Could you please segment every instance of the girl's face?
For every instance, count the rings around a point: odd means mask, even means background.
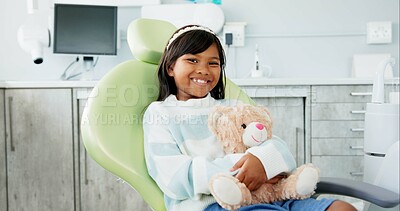
[[[178,58],[168,71],[168,75],[174,78],[175,83],[177,87],[177,99],[183,101],[194,98],[203,98],[215,87],[218,82],[221,73],[219,53],[217,48],[215,44],[212,44],[208,49],[203,52],[196,54],[185,54]]]

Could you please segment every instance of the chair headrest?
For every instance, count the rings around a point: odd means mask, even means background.
[[[154,64],[158,64],[163,53],[166,45],[169,39],[176,30],[177,28],[172,24],[168,22],[161,20],[140,18],[133,21],[129,24],[127,32],[127,38],[128,44],[133,55],[137,59],[141,61]]]

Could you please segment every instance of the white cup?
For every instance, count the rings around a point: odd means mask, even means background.
[[[260,65],[258,70],[257,70],[254,68],[251,72],[251,77],[254,78],[263,78],[261,77],[269,78],[271,76],[272,72],[272,68],[269,66],[264,65]]]
[[[272,67],[267,65],[262,65],[261,67],[261,71],[262,69],[265,74],[265,77],[268,78],[271,76],[272,72]]]

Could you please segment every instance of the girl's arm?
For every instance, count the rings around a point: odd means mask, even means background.
[[[264,183],[273,178],[281,173],[286,172],[290,172],[296,167],[296,163],[292,155],[286,145],[287,144],[277,137],[274,136],[273,138],[265,142],[259,146],[253,147],[247,150],[248,153],[239,160],[233,167],[230,171],[234,171],[240,169],[239,173],[236,175],[237,179],[245,184],[250,190],[254,190],[260,187]]]
[[[150,106],[145,114],[143,127],[144,131],[144,145],[146,162],[149,174],[153,178],[164,194],[173,199],[180,200],[191,198],[204,194],[209,194],[208,182],[214,174],[222,172],[229,172],[229,170],[238,159],[239,154],[227,156],[213,160],[209,160],[202,156],[192,157],[182,153],[175,140],[168,128],[166,120],[160,117],[161,113],[156,111]]]
[[[256,146],[248,149],[247,152],[252,154],[258,158],[261,162],[266,172],[267,179],[270,179],[284,172],[288,173],[296,168],[296,162],[288,147],[286,143],[277,136],[273,136],[272,138],[266,141],[259,146]]]

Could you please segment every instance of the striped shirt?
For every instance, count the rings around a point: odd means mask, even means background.
[[[167,210],[188,210],[201,211],[216,200],[211,196],[208,186],[209,180],[214,174],[223,172],[230,173],[229,169],[245,154],[225,154],[219,142],[208,128],[208,115],[213,107],[217,105],[234,106],[241,102],[234,100],[216,100],[209,95],[201,99],[192,99],[185,101],[178,101],[175,95],[170,95],[166,100],[154,102],[148,107],[144,115],[144,142],[145,156],[148,172],[163,192]],[[286,144],[279,137],[274,137],[260,145],[248,149],[245,153],[251,153],[260,159],[267,173],[267,177],[271,178],[283,172],[290,172],[296,167],[295,161]]]

